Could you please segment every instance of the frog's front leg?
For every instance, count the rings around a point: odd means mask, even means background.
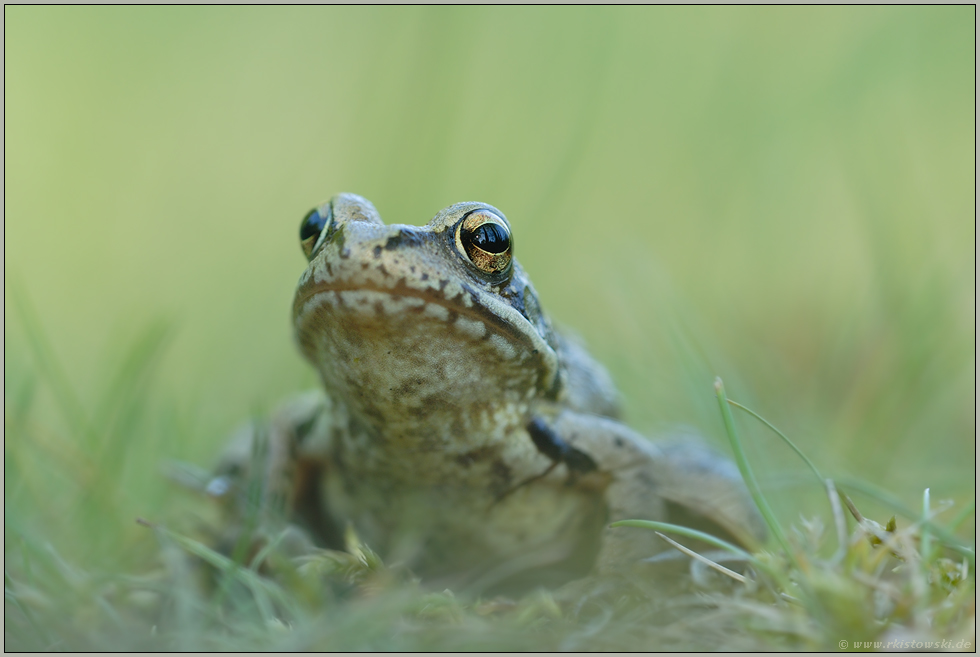
[[[596,473],[582,478],[581,485],[607,481],[604,493],[609,512],[609,522],[626,519],[644,519],[671,522],[699,528],[750,547],[756,546],[765,536],[764,526],[733,464],[696,442],[656,445],[617,421],[565,410],[550,424],[554,431],[575,450],[587,455],[597,466]],[[633,569],[643,560],[665,549],[665,543],[651,531],[627,528],[611,528],[607,525],[603,530],[602,546],[595,565],[597,574],[621,573]]]
[[[332,426],[329,400],[322,391],[314,390],[288,399],[268,418],[251,421],[235,433],[220,458],[206,491],[223,503],[230,526],[229,535],[237,536],[249,519],[281,525],[283,520],[302,527],[304,533],[321,547],[342,547],[342,534],[323,509],[320,493],[320,482],[329,465],[328,454]]]

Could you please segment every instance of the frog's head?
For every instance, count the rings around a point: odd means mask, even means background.
[[[401,424],[442,436],[492,432],[520,416],[532,398],[557,395],[562,381],[552,333],[528,279],[513,256],[513,240],[509,223],[500,211],[484,203],[459,203],[442,210],[426,226],[386,225],[368,200],[352,194],[341,194],[306,214],[300,229],[301,245],[310,262],[299,282],[293,308],[294,327],[301,350],[320,372],[328,391],[360,419],[390,435]]]

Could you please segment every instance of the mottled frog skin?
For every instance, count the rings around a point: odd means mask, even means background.
[[[310,264],[300,279],[292,306],[295,335],[302,354],[318,370],[324,388],[289,401],[266,425],[253,425],[236,438],[219,469],[219,478],[242,470],[256,433],[268,435],[267,496],[278,496],[290,518],[323,547],[341,547],[343,527],[352,524],[360,538],[390,562],[403,562],[427,582],[482,591],[561,583],[592,573],[629,573],[664,547],[651,531],[607,527],[610,521],[628,518],[698,520],[748,546],[764,533],[733,466],[694,441],[655,445],[618,421],[617,394],[607,373],[574,338],[556,329],[545,315],[531,282],[513,255],[514,242],[509,223],[501,211],[485,203],[459,203],[442,210],[426,226],[386,225],[370,202],[354,194],[341,194],[310,212],[301,225],[301,244]]]

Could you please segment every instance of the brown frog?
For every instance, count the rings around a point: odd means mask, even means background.
[[[554,585],[590,574],[628,573],[665,546],[651,531],[608,527],[611,521],[632,518],[701,523],[747,546],[765,534],[734,466],[695,442],[651,443],[618,420],[617,394],[605,369],[593,360],[577,340],[551,325],[526,274],[515,258],[511,226],[501,211],[485,203],[459,203],[442,210],[426,226],[386,225],[370,202],[354,194],[341,194],[305,215],[299,237],[310,264],[299,280],[292,311],[298,347],[320,374],[324,388],[288,402],[266,425],[253,425],[235,440],[210,488],[222,493],[245,462],[257,434],[268,435],[269,453],[264,465],[267,495],[283,502],[286,513],[321,546],[341,548],[343,528],[350,523],[362,539],[389,561],[401,561],[430,583],[478,590],[519,590],[540,584]]]

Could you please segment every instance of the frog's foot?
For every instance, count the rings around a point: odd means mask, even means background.
[[[765,542],[768,532],[765,524],[749,494],[735,464],[707,447],[698,436],[687,436],[685,440],[676,439],[658,444],[664,461],[661,470],[661,493],[668,502],[668,522],[698,529],[749,549],[755,549]]]
[[[734,465],[697,442],[669,443],[663,447],[653,444],[621,423],[604,418],[565,411],[554,420],[553,429],[567,442],[593,459],[601,472],[610,475],[610,481],[604,492],[610,522],[628,519],[646,519],[690,526],[750,548],[756,547],[765,538],[765,527],[754,506]],[[625,527],[612,528],[607,525],[603,532],[601,549],[598,556],[595,571],[598,575],[626,574],[644,569],[640,564],[650,557],[671,548],[651,530]]]

